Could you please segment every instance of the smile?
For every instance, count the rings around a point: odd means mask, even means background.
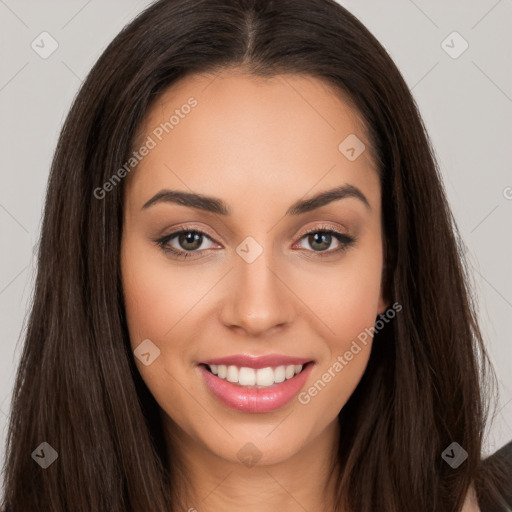
[[[243,356],[239,356],[200,363],[198,367],[207,388],[221,403],[240,412],[259,413],[271,412],[285,406],[299,393],[304,386],[314,366],[314,361],[302,360],[295,358],[277,358],[273,356],[254,358]],[[289,363],[291,364],[276,364],[276,361]],[[224,364],[236,362],[240,364]]]

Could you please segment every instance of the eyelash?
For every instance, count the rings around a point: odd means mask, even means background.
[[[358,240],[354,237],[340,232],[330,227],[320,226],[307,231],[299,238],[299,241],[311,234],[321,233],[333,235],[337,241],[341,244],[339,248],[328,251],[307,251],[315,253],[315,256],[322,257],[326,257],[345,252],[345,251]],[[197,250],[189,251],[178,250],[168,245],[171,240],[184,233],[190,233],[199,234],[211,240],[211,237],[206,233],[198,229],[186,228],[182,228],[154,241],[165,253],[169,253],[178,258],[184,259],[191,256],[195,252],[201,252]]]

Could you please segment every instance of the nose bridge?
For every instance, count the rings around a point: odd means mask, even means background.
[[[280,280],[273,252],[271,247],[264,247],[252,237],[248,237],[237,247],[234,262],[235,268],[230,277],[230,292],[227,299],[228,305],[223,312],[223,320],[226,325],[239,326],[254,334],[263,332],[275,326],[286,324],[292,320],[292,305],[289,291]]]

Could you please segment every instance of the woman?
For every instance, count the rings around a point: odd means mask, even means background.
[[[480,460],[487,401],[483,392],[488,362],[470,295],[459,240],[423,126],[407,85],[382,47],[352,15],[330,0],[265,2],[256,1],[163,0],[151,6],[114,38],[86,79],[65,123],[53,162],[41,238],[35,298],[16,384],[11,418],[3,505],[6,510],[208,511],[213,510],[432,511],[479,510],[506,510],[507,463]]]

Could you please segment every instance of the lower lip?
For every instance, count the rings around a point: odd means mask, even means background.
[[[304,385],[313,368],[314,364],[311,362],[305,366],[301,372],[290,379],[271,386],[260,388],[253,388],[239,385],[220,378],[209,371],[202,363],[199,367],[207,386],[210,390],[222,403],[231,408],[241,412],[262,413],[273,411],[282,407],[292,400],[299,392]]]

